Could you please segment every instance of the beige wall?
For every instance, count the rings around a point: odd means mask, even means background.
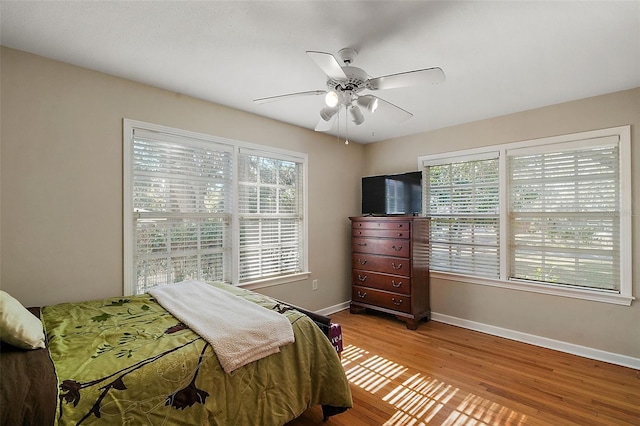
[[[350,250],[348,217],[360,212],[360,176],[417,170],[417,157],[421,155],[623,125],[632,124],[634,265],[640,264],[639,214],[640,208],[640,148],[640,89],[562,104],[364,146],[356,144],[345,145],[327,136],[177,94],[9,49],[1,48],[0,243],[0,287],[30,306],[122,295],[122,117],[255,143],[304,152],[309,155],[309,240],[311,277],[308,281],[268,288],[262,292],[316,310],[349,301]],[[433,279],[431,295],[433,312],[628,356],[640,357],[640,303],[627,307]],[[640,295],[640,284],[636,268],[633,280],[634,295]],[[319,279],[319,291],[311,291],[310,279]]]
[[[626,125],[632,125],[633,251],[633,296],[640,297],[640,280],[638,272],[640,261],[640,88],[489,119],[365,146],[365,174],[370,175],[416,169],[418,156],[584,131]],[[494,326],[633,357],[640,358],[640,304],[637,300],[629,307],[490,287],[474,284],[433,279],[431,289],[431,307],[434,312]]]
[[[259,290],[313,310],[329,307],[349,300],[350,245],[348,216],[359,213],[359,179],[363,172],[363,147],[358,144],[345,145],[332,137],[188,97],[3,47],[1,53],[1,214],[1,266],[0,287],[27,305],[41,305],[123,295],[122,181],[122,118],[128,118],[243,141],[307,153],[309,161],[309,256],[311,276],[309,280]],[[311,279],[319,279],[319,290],[311,292]]]

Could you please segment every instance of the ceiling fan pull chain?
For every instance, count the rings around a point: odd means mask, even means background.
[[[344,109],[345,111],[345,145],[347,145],[349,144],[348,135],[348,120],[347,113],[347,109],[346,105]]]
[[[340,128],[341,122],[339,109],[336,115],[338,127],[337,132],[337,139],[339,142],[340,138]]]

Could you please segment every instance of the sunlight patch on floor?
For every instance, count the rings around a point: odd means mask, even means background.
[[[348,379],[351,383],[360,387],[373,394],[375,393],[407,370],[406,368],[376,355],[372,355],[368,352],[356,347],[349,345],[342,351],[342,362]]]
[[[419,374],[414,374],[381,399],[399,409],[394,415],[385,425],[425,425],[434,418],[440,411],[459,391],[459,389],[438,380],[430,378],[426,378]]]
[[[383,425],[388,426],[425,426],[437,416],[441,419],[438,424],[449,426],[474,426],[517,425],[524,424],[527,417],[497,403],[473,394],[464,392],[459,389],[440,380],[424,376],[419,373],[412,373],[408,368],[356,346],[348,345],[342,353],[342,361],[347,377],[351,383],[373,394],[384,391],[385,395],[381,396],[381,401],[391,405],[397,410]],[[384,390],[391,382],[402,376],[407,376],[401,384],[390,390]]]

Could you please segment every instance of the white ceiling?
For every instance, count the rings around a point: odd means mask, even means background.
[[[359,53],[354,64],[374,77],[436,66],[443,68],[447,79],[444,84],[378,91],[374,94],[415,114],[412,119],[398,124],[380,114],[368,115],[360,127],[349,123],[349,140],[365,143],[423,132],[452,125],[640,86],[640,1],[473,1],[162,1],[84,1],[42,2],[0,1],[0,41],[2,45],[144,83],[311,129],[315,128],[323,102],[323,96],[295,98],[261,105],[252,103],[252,99],[302,91],[325,89],[326,76],[305,53],[308,49],[336,54],[343,47],[354,47]],[[344,115],[338,133],[344,138]],[[330,134],[338,134],[336,124]]]

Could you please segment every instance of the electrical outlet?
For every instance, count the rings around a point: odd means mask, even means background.
[[[315,278],[312,282],[312,290],[317,290],[318,288],[318,280],[316,279]]]

